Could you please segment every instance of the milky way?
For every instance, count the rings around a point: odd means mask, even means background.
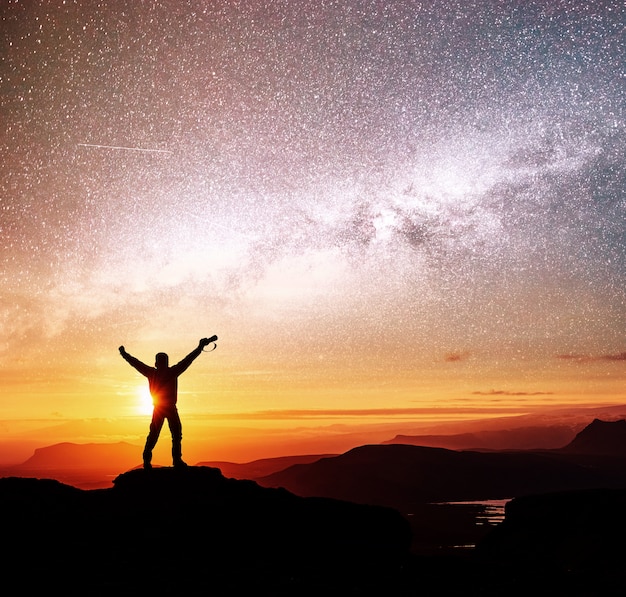
[[[625,84],[626,8],[621,1],[305,1],[21,2],[3,1],[0,82],[2,91],[0,253],[2,279],[0,363],[15,372],[40,359],[42,347],[64,346],[74,360],[127,342],[151,350],[156,341],[185,347],[198,336],[218,332],[229,344],[235,369],[263,367],[312,369],[332,379],[331,370],[381,370],[391,377],[438,370],[472,361],[471,391],[490,391],[491,373],[513,361],[561,369],[572,364],[558,355],[623,355],[626,324]],[[530,375],[525,368],[511,389]]]

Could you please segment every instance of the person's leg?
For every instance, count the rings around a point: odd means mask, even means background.
[[[182,459],[182,424],[176,407],[174,406],[167,415],[168,423],[172,438],[172,455],[173,465],[176,467],[182,467],[186,466]]]
[[[158,440],[165,418],[165,414],[162,409],[155,407],[153,413],[151,422],[143,453],[143,463],[144,469],[150,469],[151,467],[152,451]]]

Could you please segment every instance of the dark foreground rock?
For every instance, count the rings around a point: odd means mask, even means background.
[[[514,499],[507,508],[506,521],[487,535],[474,550],[466,550],[460,555],[411,555],[408,548],[411,539],[406,520],[395,510],[322,498],[300,498],[282,489],[264,488],[251,481],[227,480],[216,468],[194,467],[181,471],[165,468],[147,472],[138,469],[119,476],[111,489],[85,491],[50,480],[15,478],[0,479],[3,551],[0,586],[2,596],[25,595],[107,596],[168,595],[184,597],[198,595],[349,596],[422,597],[427,596],[626,595],[625,559],[626,491],[603,489],[564,492]]]
[[[84,491],[49,480],[13,478],[0,479],[0,506],[4,515],[2,595],[62,594],[67,595],[197,595],[271,594],[275,595],[364,594],[404,594],[410,534],[406,521],[394,510],[321,498],[301,498],[281,489],[265,489],[252,482],[224,478],[218,469],[191,467],[181,472],[170,468],[131,471],[118,477],[112,489]]]
[[[580,595],[626,595],[626,575],[623,568],[626,557],[626,491],[615,489],[593,489],[582,491],[563,492],[519,498],[507,503],[505,521],[480,542],[476,551],[477,562],[482,562],[492,578],[492,590],[496,581],[519,594],[541,591],[545,594]]]

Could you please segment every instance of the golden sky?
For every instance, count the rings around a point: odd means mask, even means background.
[[[80,1],[2,3],[2,17],[0,215],[1,421],[122,420],[142,414],[142,378],[119,357],[118,345],[149,364],[161,350],[174,362],[184,357],[204,335],[219,334],[218,349],[200,357],[180,380],[180,412],[195,430],[235,420],[250,431],[349,424],[407,423],[524,413],[541,406],[624,403],[626,310],[624,76],[624,3],[486,2],[474,7],[462,2],[302,2],[169,2],[103,6]]]

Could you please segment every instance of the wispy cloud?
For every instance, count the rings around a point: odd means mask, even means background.
[[[402,417],[420,417],[432,415],[444,416],[499,414],[513,414],[511,408],[505,407],[486,407],[479,406],[475,407],[449,407],[435,408],[429,407],[407,408],[382,408],[360,409],[285,409],[267,410],[244,413],[226,413],[206,415],[210,419],[262,420],[299,419],[303,420],[308,419],[358,418],[379,417],[387,418]]]
[[[517,392],[502,390],[497,390],[493,389],[488,391],[476,391],[472,392],[473,395],[492,396],[529,396],[548,395],[552,395],[554,392],[543,392],[539,391],[535,392],[525,392],[521,391]]]
[[[557,359],[567,361],[581,362],[622,361],[626,361],[626,352],[621,352],[622,353],[596,355],[582,354],[562,354],[554,356]]]
[[[469,359],[470,353],[466,351],[462,352],[451,352],[447,353],[444,357],[444,362],[458,362],[463,361]]]

